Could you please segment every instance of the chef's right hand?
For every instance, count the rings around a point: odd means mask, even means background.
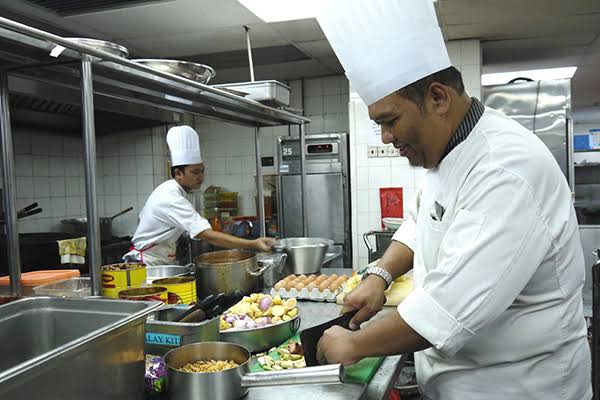
[[[350,322],[350,329],[355,330],[359,328],[360,324],[368,320],[382,310],[386,300],[384,292],[386,288],[385,280],[376,275],[369,276],[354,289],[346,295],[341,312],[343,314],[355,310],[359,310]]]

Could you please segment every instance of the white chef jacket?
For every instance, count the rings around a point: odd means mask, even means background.
[[[414,251],[414,290],[397,308],[405,322],[434,346],[415,354],[417,380],[425,399],[462,400],[470,399],[501,400],[563,399],[568,400],[591,399],[591,361],[583,312],[582,289],[585,278],[585,266],[570,189],[550,151],[536,136],[513,120],[488,107],[468,137],[448,154],[436,168],[427,171],[419,202],[418,211],[401,226],[394,236],[394,240],[404,243]]]
[[[173,264],[175,260],[175,254],[176,242],[183,232],[187,232],[192,238],[205,230],[211,228],[209,222],[199,215],[185,196],[186,192],[175,180],[171,179],[161,184],[152,192],[139,216],[139,223],[132,240],[134,249],[125,255],[123,259],[140,261],[150,265],[164,265]]]

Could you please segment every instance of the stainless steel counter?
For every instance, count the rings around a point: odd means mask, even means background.
[[[278,397],[283,398],[298,399],[341,400],[386,399],[393,386],[404,361],[400,355],[386,358],[368,385],[360,384],[305,385],[252,388],[244,399],[254,400]],[[301,330],[320,324],[339,315],[341,306],[334,303],[325,303],[306,301],[300,301],[299,306],[302,312]],[[328,274],[335,273],[339,274],[344,273],[349,274],[353,270],[347,269],[325,269],[321,272]],[[383,312],[393,312],[395,308],[387,308]]]

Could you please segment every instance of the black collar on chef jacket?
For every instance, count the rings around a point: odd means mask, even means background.
[[[442,156],[441,161],[458,145],[466,139],[480,119],[484,112],[485,106],[477,99],[473,97],[470,108],[462,122],[460,123]]]

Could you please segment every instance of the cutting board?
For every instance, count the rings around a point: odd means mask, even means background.
[[[368,384],[385,358],[381,357],[370,357],[364,359],[353,365],[347,366],[345,367],[346,375],[346,379],[348,382],[357,383]],[[254,362],[249,365],[250,372],[263,372],[265,371],[258,362]],[[297,334],[284,342],[285,343],[278,347],[286,347],[290,341],[300,342],[299,334]],[[268,354],[275,360],[279,359],[279,354],[275,351]]]

